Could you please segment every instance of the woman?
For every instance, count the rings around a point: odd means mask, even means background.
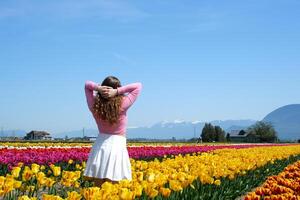
[[[141,83],[133,83],[122,87],[120,82],[115,76],[110,76],[105,78],[101,85],[99,85],[91,81],[85,81],[85,91],[88,107],[92,114],[98,126],[99,134],[91,149],[84,173],[85,180],[93,180],[96,186],[101,186],[105,181],[109,181],[115,183],[123,179],[132,180],[131,171],[131,166],[128,153],[126,146],[126,137],[127,115],[126,113],[128,109],[135,101],[139,95],[142,87]],[[95,96],[93,91],[98,91]]]

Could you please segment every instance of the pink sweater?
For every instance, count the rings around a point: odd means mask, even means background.
[[[95,95],[93,91],[97,88],[97,83],[90,81],[86,81],[85,84],[85,91],[88,107],[89,109],[92,113],[96,122],[98,127],[99,133],[104,133],[120,135],[126,136],[127,118],[127,111],[130,106],[134,103],[138,96],[142,88],[142,84],[140,83],[136,83],[128,84],[128,85],[117,88],[118,92],[118,94],[123,94],[128,93],[127,95],[123,97],[120,112],[119,122],[115,124],[111,125],[108,121],[103,120],[95,115],[92,110],[95,99]]]

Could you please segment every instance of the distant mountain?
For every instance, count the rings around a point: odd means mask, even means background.
[[[275,129],[278,133],[279,138],[282,139],[300,139],[300,104],[290,104],[292,105],[287,105],[279,108],[275,110],[266,116],[263,120],[263,121],[272,123],[273,124]]]
[[[240,126],[234,125],[226,129],[224,130],[229,133],[234,130],[245,130],[246,131],[249,126],[253,125],[256,121],[252,124],[247,126]]]
[[[254,120],[225,120],[223,121],[217,120],[211,122],[213,125],[222,127],[225,131],[230,132],[231,130],[235,130],[246,129],[250,126],[256,123],[258,121]]]
[[[146,138],[153,139],[151,138],[158,139],[171,139],[173,136],[177,139],[188,139],[194,137],[199,137],[206,122],[198,122],[200,121],[192,122],[176,120],[173,122],[161,122],[157,123],[150,127],[143,127],[131,129],[128,129],[128,138]],[[226,131],[229,132],[238,127],[242,129],[242,128],[246,128],[250,126],[256,122],[255,120],[223,120],[225,121],[217,120],[209,122],[216,126],[219,126]],[[234,129],[231,130],[232,126]]]
[[[132,139],[133,138],[161,139],[171,139],[173,136],[177,139],[189,139],[193,137],[199,137],[205,122],[196,121],[192,122],[179,120],[172,121],[174,122],[169,122],[165,121],[159,122],[149,127],[132,127],[127,129],[127,137]],[[229,132],[232,130],[240,129],[244,129],[250,126],[256,122],[255,120],[223,120],[225,121],[218,120],[209,122],[215,125],[222,127],[225,131]],[[67,135],[69,137],[82,137],[82,130],[76,130],[78,131],[73,131],[56,134],[51,134],[55,137],[63,138]],[[88,129],[84,131],[86,136],[97,136],[99,130],[93,129]]]
[[[94,129],[85,129],[83,133],[83,131],[81,128],[81,130],[67,131],[69,132],[55,133],[50,135],[54,138],[65,138],[66,136],[70,138],[73,137],[83,137],[83,135],[85,136],[94,137],[98,135],[98,130]]]
[[[0,137],[24,137],[26,135],[27,131],[23,130],[2,130],[4,131],[0,131]]]

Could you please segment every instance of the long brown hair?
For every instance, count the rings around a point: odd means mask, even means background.
[[[100,92],[97,92],[94,105],[93,106],[93,110],[95,114],[103,120],[107,120],[110,124],[114,124],[119,120],[119,116],[122,98],[123,95],[118,95],[114,97],[108,99],[101,96]],[[102,86],[108,86],[113,88],[116,89],[119,87],[121,87],[121,83],[118,78],[117,78],[113,76],[107,76],[103,81],[101,85]]]

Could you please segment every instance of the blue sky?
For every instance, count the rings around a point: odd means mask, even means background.
[[[83,89],[85,80],[100,82],[108,75],[116,75],[123,84],[140,81],[143,85],[143,91],[136,103],[128,112],[130,126],[147,126],[163,120],[172,121],[178,119],[190,121],[198,120],[202,121],[234,119],[252,119],[259,120],[273,110],[283,105],[300,102],[300,36],[300,4],[299,0],[203,1],[156,0],[152,1],[103,1],[57,0],[45,1],[29,0],[23,1],[5,0],[0,2],[0,88],[1,92],[0,105],[0,126],[5,129],[46,130],[54,133],[83,128],[97,128],[87,107]]]

